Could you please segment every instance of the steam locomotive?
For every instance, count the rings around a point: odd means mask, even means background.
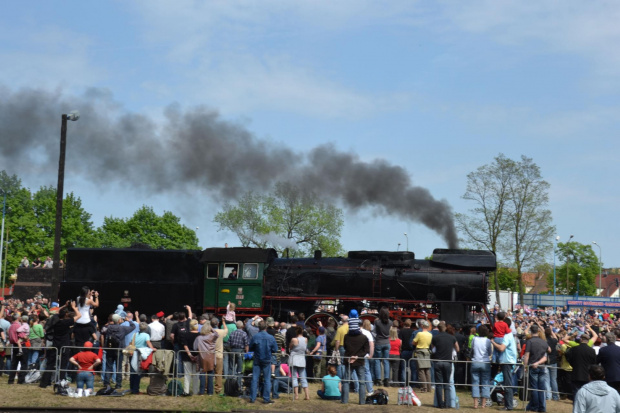
[[[100,317],[109,314],[121,303],[129,310],[137,309],[147,314],[178,311],[187,303],[196,312],[223,314],[228,303],[235,303],[238,317],[259,314],[286,321],[292,312],[307,314],[308,322],[330,318],[355,308],[366,318],[373,318],[380,306],[387,306],[394,318],[438,317],[453,322],[467,322],[472,310],[479,310],[488,303],[488,276],[496,267],[496,256],[490,251],[435,249],[430,259],[417,260],[413,252],[351,251],[344,257],[322,257],[320,250],[308,258],[278,258],[276,250],[251,248],[209,248],[203,251],[134,249],[72,249],[68,251],[67,265],[58,296],[62,300],[77,297],[82,286],[86,285],[100,292]]]

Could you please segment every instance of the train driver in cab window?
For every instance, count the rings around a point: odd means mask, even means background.
[[[228,277],[228,279],[235,280],[233,279],[237,279],[237,270],[236,268],[232,270]]]

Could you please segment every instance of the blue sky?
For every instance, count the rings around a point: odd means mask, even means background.
[[[268,1],[135,1],[131,2],[27,1],[6,3],[0,21],[0,84],[12,92],[25,87],[78,96],[93,87],[108,91],[119,113],[142,114],[163,123],[165,107],[173,103],[187,109],[201,104],[217,111],[224,120],[240,123],[257,137],[302,153],[331,142],[341,151],[356,153],[363,161],[382,159],[407,170],[414,184],[428,188],[436,199],[445,199],[457,213],[470,208],[462,199],[467,174],[502,153],[515,160],[523,154],[534,159],[550,186],[550,206],[558,234],[564,241],[573,233],[577,242],[601,244],[604,266],[620,266],[617,211],[618,187],[614,166],[618,152],[620,70],[620,5],[615,2],[548,1],[536,2],[508,1],[391,1],[288,2]],[[94,184],[71,168],[71,130],[79,131],[78,124],[70,124],[65,190],[77,193],[98,226],[105,216],[127,217],[143,204],[152,205],[158,213],[171,209],[188,227],[197,227],[201,246],[239,245],[235,235],[217,231],[211,220],[224,200],[203,188],[180,198],[165,191],[146,193],[125,187],[120,177],[106,185]],[[342,242],[347,250],[405,248],[407,232],[410,250],[423,257],[446,243],[431,230],[419,224],[388,216],[377,210],[346,211]],[[56,168],[30,167],[13,169],[28,186],[55,185]],[[57,139],[58,128],[50,131],[50,139]],[[40,155],[56,159],[57,152]]]

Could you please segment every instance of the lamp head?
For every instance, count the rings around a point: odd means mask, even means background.
[[[569,238],[569,242],[570,240],[571,239],[575,236],[571,234]]]
[[[67,115],[67,119],[72,121],[76,121],[78,120],[80,116],[79,111],[75,110],[73,110]]]
[[[560,240],[560,236],[556,236],[555,240],[556,238],[556,241],[558,241]]]
[[[404,233],[404,236],[407,236],[407,233]]]
[[[598,245],[596,241],[592,241],[592,244]]]

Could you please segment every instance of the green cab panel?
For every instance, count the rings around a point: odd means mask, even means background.
[[[204,304],[205,308],[212,308],[216,310],[225,309],[229,302],[234,303],[238,313],[244,309],[258,309],[262,308],[263,285],[263,274],[265,267],[265,263],[245,263],[228,262],[224,263],[206,263],[205,267],[204,292]]]

